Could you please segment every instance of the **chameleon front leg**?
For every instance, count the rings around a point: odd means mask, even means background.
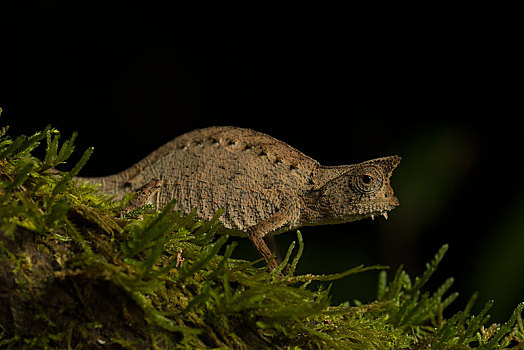
[[[298,209],[296,205],[289,203],[280,208],[277,212],[268,218],[251,227],[247,230],[249,238],[259,253],[269,265],[271,269],[276,269],[278,265],[276,260],[277,256],[277,252],[272,253],[264,239],[267,234],[276,230],[292,222],[295,217],[297,217]]]
[[[272,258],[272,253],[263,238],[263,232],[257,229],[256,225],[248,229],[248,236],[252,243],[259,253],[265,260],[269,264],[269,268],[274,269],[278,267],[275,257]]]

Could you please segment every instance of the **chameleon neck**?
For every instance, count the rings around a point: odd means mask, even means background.
[[[315,190],[319,189],[335,178],[343,174],[348,172],[354,165],[341,165],[339,166],[319,166],[318,169],[311,179],[313,185],[312,189]]]

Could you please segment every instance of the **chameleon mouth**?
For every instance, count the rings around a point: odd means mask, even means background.
[[[389,211],[394,210],[398,205],[396,201],[392,203],[381,203],[365,207],[361,207],[355,210],[358,212],[358,219],[357,220],[366,218],[370,218],[374,221],[375,217],[383,216],[387,221]]]

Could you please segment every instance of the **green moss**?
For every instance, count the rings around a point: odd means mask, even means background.
[[[462,312],[445,319],[442,311],[457,297],[456,293],[447,294],[454,280],[448,279],[433,294],[423,289],[447,250],[447,246],[442,247],[420,277],[413,279],[400,267],[389,282],[385,270],[380,273],[377,300],[367,305],[330,305],[330,289],[312,290],[307,287],[311,281],[330,281],[383,266],[358,267],[333,275],[294,275],[303,247],[302,236],[297,232],[298,251],[293,242],[281,267],[288,266],[290,273],[281,279],[279,270],[269,271],[262,261],[245,261],[230,258],[236,243],[229,243],[227,236],[216,235],[219,212],[211,222],[194,222],[193,217],[183,217],[169,206],[157,213],[145,207],[120,219],[117,215],[131,200],[131,196],[116,201],[99,192],[97,188],[74,179],[93,151],[89,148],[70,172],[55,172],[52,168],[65,162],[74,149],[74,135],[60,146],[58,132],[49,127],[30,137],[7,138],[5,127],[0,130],[0,336],[0,348],[49,348],[69,349],[96,347],[134,349],[254,349],[467,349],[472,348],[487,349],[521,347],[524,336],[521,314],[524,304],[519,304],[506,324],[490,326],[488,311],[492,304],[488,303],[479,315],[470,315],[475,296]],[[42,142],[47,142],[44,160],[33,157],[30,152]]]

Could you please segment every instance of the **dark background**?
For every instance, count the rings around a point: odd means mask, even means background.
[[[462,309],[474,290],[481,292],[477,310],[488,299],[495,298],[494,319],[502,322],[524,297],[524,188],[520,166],[523,120],[523,31],[519,9],[514,3],[457,1],[388,3],[279,1],[235,2],[150,2],[137,6],[87,2],[18,2],[19,8],[0,8],[0,89],[1,123],[11,125],[10,135],[30,134],[50,123],[68,137],[74,130],[79,131],[75,161],[89,145],[96,151],[81,174],[86,176],[107,175],[124,169],[174,137],[192,129],[214,125],[234,125],[257,129],[284,141],[326,165],[349,164],[395,153],[404,157],[391,182],[402,205],[390,213],[390,219],[367,220],[338,226],[304,228],[305,252],[298,271],[316,273],[338,272],[360,264],[388,264],[393,272],[402,262],[410,273],[419,274],[441,245],[448,242],[451,248],[429,287],[435,289],[449,276],[455,276],[454,290],[462,293],[450,310]],[[349,300],[371,301],[374,297],[377,273],[370,272],[333,283],[333,304]],[[237,257],[256,258],[256,253],[245,239],[235,253]],[[296,236],[292,232],[277,237],[284,249]]]

